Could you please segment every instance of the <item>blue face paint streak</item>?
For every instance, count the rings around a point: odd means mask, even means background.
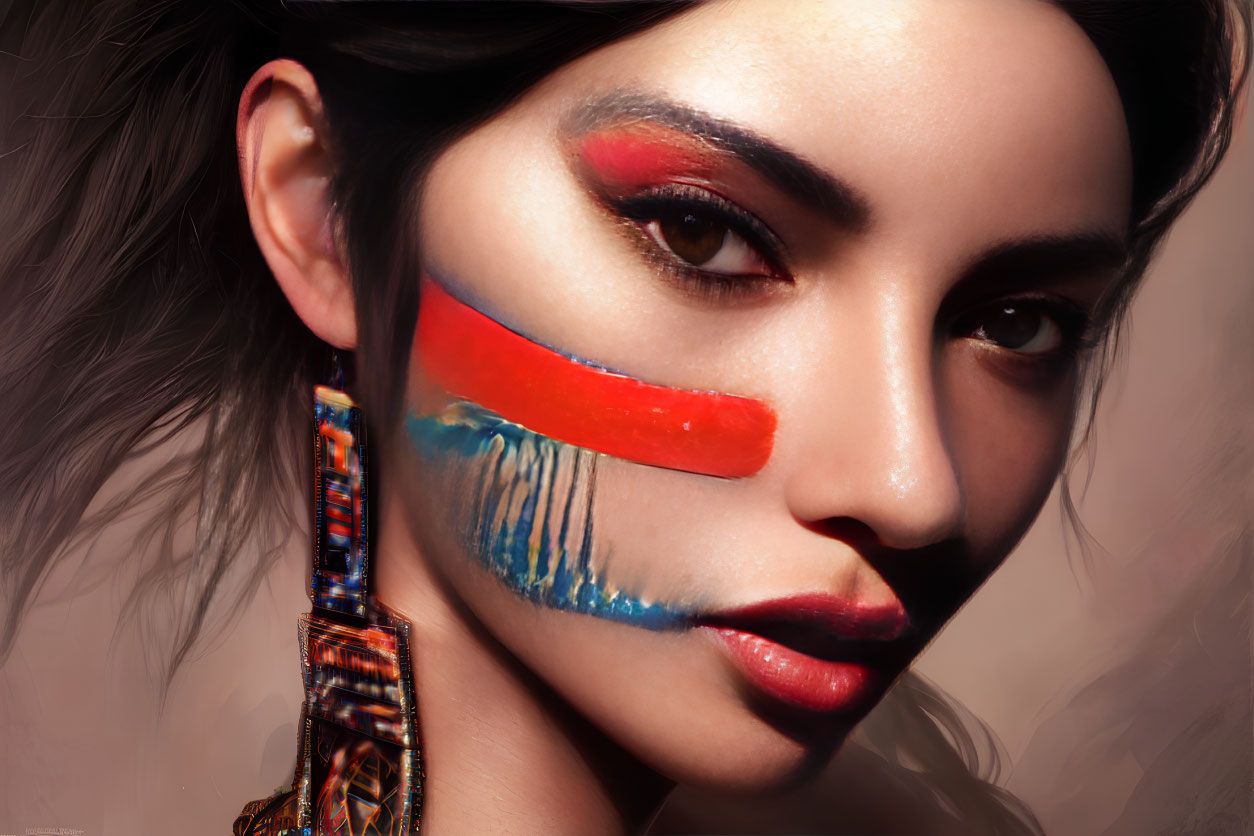
[[[468,506],[457,521],[466,551],[522,598],[552,609],[582,613],[654,630],[676,629],[691,624],[692,613],[660,603],[648,603],[599,579],[591,567],[593,544],[593,502],[599,453],[539,435],[472,402],[450,404],[440,415],[407,415],[406,430],[422,457],[443,467],[449,497],[460,497]]]

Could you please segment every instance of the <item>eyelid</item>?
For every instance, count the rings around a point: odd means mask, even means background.
[[[777,278],[791,279],[791,274],[785,265],[789,259],[788,248],[781,238],[756,215],[723,196],[705,187],[684,183],[672,183],[644,188],[627,196],[606,196],[605,200],[613,211],[622,217],[639,224],[659,219],[664,211],[687,206],[715,216],[751,247],[756,250],[766,263],[778,273]]]
[[[1057,362],[1071,359],[1095,347],[1099,342],[1092,335],[1093,327],[1092,316],[1083,306],[1062,296],[1044,294],[1023,293],[1007,296],[987,298],[974,303],[952,319],[949,329],[954,337],[969,337],[977,329],[970,327],[972,320],[981,314],[996,308],[1018,305],[1034,309],[1051,318],[1062,331],[1063,343],[1058,349],[1036,353],[1026,353],[998,346],[1002,350],[1017,357],[1024,362]]]

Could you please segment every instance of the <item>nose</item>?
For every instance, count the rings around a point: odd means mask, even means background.
[[[859,317],[860,326],[836,328],[825,349],[829,356],[817,362],[805,403],[795,413],[799,441],[786,477],[785,498],[794,517],[812,526],[854,521],[869,530],[882,547],[905,550],[923,548],[958,536],[963,526],[965,505],[959,469],[946,440],[944,406],[938,387],[931,320],[925,311],[912,311],[891,297],[881,300],[875,316]]]

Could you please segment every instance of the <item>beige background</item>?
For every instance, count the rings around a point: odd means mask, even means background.
[[[1055,498],[1023,544],[917,664],[919,669],[989,723],[1002,742],[1009,787],[1031,803],[1049,832],[1066,836],[1251,832],[1252,761],[1250,608],[1254,464],[1249,427],[1254,409],[1254,157],[1248,113],[1231,153],[1216,179],[1175,229],[1134,307],[1123,359],[1097,421],[1091,482],[1084,491],[1082,466],[1075,487],[1084,521],[1101,546],[1089,571],[1067,555]],[[304,542],[298,536],[248,611],[178,677],[161,713],[137,624],[113,627],[145,552],[132,544],[138,518],[119,521],[93,549],[81,551],[51,578],[0,675],[0,834],[56,825],[93,834],[153,833],[224,834],[240,805],[286,781],[295,751],[295,722],[300,700],[294,617],[303,607]],[[712,832],[847,832],[830,820],[842,804],[838,770],[824,782],[782,800],[749,806],[691,795],[678,800]],[[147,628],[161,629],[160,608]]]
[[[1254,280],[1254,161],[1248,107],[1236,140],[1218,176],[1176,226],[1133,308],[1123,362],[1102,404],[1091,452],[1095,456],[1087,492],[1083,465],[1072,482],[1085,524],[1100,545],[1090,572],[1066,559],[1056,496],[1023,544],[922,659],[918,666],[994,727],[1015,766],[1008,786],[1032,802],[1050,834],[1253,833],[1254,729],[1251,718],[1251,589],[1254,584]]]

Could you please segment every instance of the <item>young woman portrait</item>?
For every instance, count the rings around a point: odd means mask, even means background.
[[[1169,228],[1221,163],[1241,100],[1251,12],[1246,0],[709,0],[705,2],[16,1],[0,7],[0,276],[5,292],[0,370],[7,411],[0,458],[4,765],[0,830],[53,825],[94,833],[316,834],[1045,833],[1045,821],[988,766],[1006,753],[976,718],[910,666],[1020,542],[1054,490],[1077,541],[1049,558],[1078,572],[1098,562],[1069,476],[1090,438],[1138,287]],[[1203,804],[1200,832],[1243,832],[1228,800]],[[978,656],[999,629],[993,618],[948,657]],[[775,793],[789,801],[731,822],[743,799]],[[1248,567],[1248,536],[1227,551]],[[1014,656],[1047,653],[1024,640]]]

